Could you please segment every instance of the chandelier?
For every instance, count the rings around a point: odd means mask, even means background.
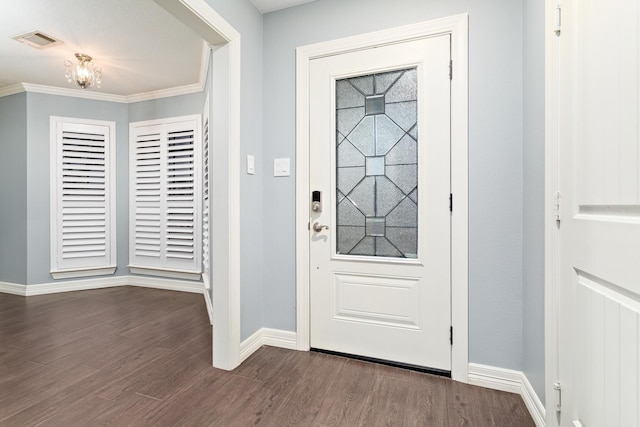
[[[92,61],[92,57],[88,55],[80,53],[76,53],[75,55],[77,59],[77,65],[68,60],[64,60],[64,64],[66,68],[65,77],[70,82],[74,81],[83,89],[94,87],[100,88],[101,84],[102,72],[101,68],[96,66]]]

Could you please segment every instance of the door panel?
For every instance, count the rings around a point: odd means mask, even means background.
[[[560,256],[559,374],[562,387],[562,425],[605,426],[639,426],[640,388],[640,334],[640,276],[637,271],[640,260],[640,219],[639,82],[640,71],[638,64],[640,41],[637,23],[640,16],[638,2],[622,0],[582,0],[563,2],[562,32],[559,40],[559,188],[564,211],[559,224]]]
[[[419,327],[419,280],[410,278],[386,277],[367,275],[343,274],[335,273],[333,279],[333,293],[335,300],[334,319],[348,320],[376,325],[385,325],[400,328],[414,329]]]
[[[310,213],[310,274],[311,347],[445,370],[451,370],[451,351],[449,338],[450,314],[450,81],[449,74],[450,36],[445,35],[315,59],[310,64],[310,189],[321,192],[321,210]]]

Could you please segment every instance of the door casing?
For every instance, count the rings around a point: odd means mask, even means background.
[[[557,283],[560,272],[558,260],[559,247],[558,232],[555,218],[551,214],[554,202],[554,191],[557,187],[558,161],[558,120],[557,89],[558,79],[557,72],[558,54],[557,37],[555,25],[556,8],[559,4],[559,0],[546,0],[545,9],[545,159],[545,250],[545,300],[544,304],[545,318],[545,392],[546,426],[553,427],[558,425],[557,413],[554,406],[559,403],[553,385],[558,377],[558,342]]]
[[[310,347],[310,322],[309,279],[310,275],[309,230],[310,185],[309,178],[309,69],[311,61],[317,58],[425,37],[442,34],[451,34],[453,74],[451,87],[451,185],[453,196],[453,210],[451,218],[451,309],[453,332],[452,357],[452,379],[467,383],[468,371],[468,14],[462,14],[371,33],[296,48],[296,275],[297,325],[296,340],[298,349],[308,351]]]

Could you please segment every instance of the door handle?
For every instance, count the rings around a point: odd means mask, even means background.
[[[321,223],[315,222],[312,227],[315,232],[320,232],[324,229],[329,229],[329,226],[320,224]]]

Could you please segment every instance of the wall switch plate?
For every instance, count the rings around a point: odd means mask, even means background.
[[[274,158],[274,176],[277,177],[290,176],[290,158]]]
[[[247,174],[248,174],[252,175],[255,174],[255,159],[253,155],[247,155]]]

